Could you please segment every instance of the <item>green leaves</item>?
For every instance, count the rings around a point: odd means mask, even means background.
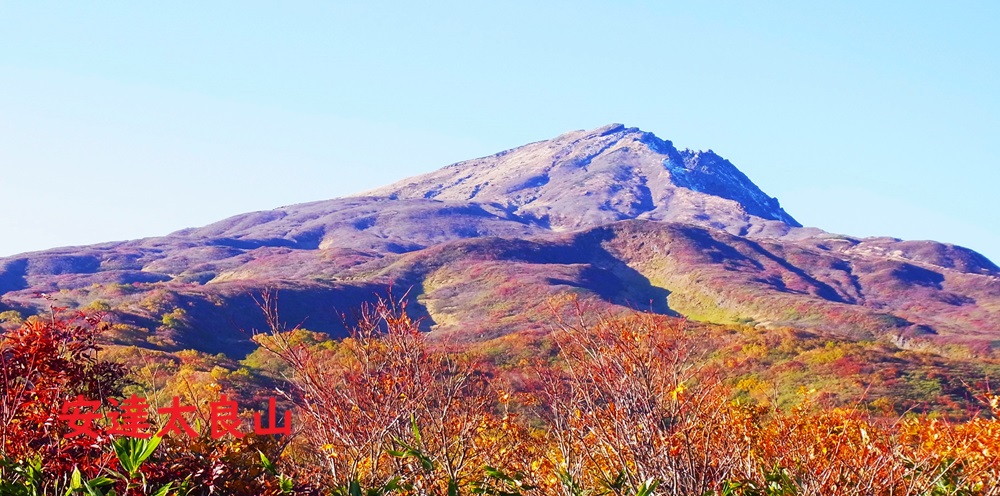
[[[277,476],[276,466],[266,457],[262,451],[258,450],[259,455],[262,465],[266,472],[274,476]]]
[[[727,481],[722,484],[721,496],[795,496],[799,494],[797,484],[792,478],[786,469],[778,468],[763,473],[764,483],[762,484],[750,481]]]
[[[0,494],[15,496],[43,496],[42,458],[36,455],[25,462],[19,462],[6,458],[0,459]]]
[[[413,435],[414,441],[412,445],[405,442],[400,439],[396,438],[393,441],[403,449],[401,450],[387,450],[390,455],[400,458],[413,458],[419,461],[423,470],[430,471],[434,469],[434,461],[422,451],[419,446],[422,445],[422,437],[417,423],[415,417],[411,416],[411,430]]]
[[[75,468],[71,476],[70,483],[64,495],[69,496],[74,493],[82,493],[91,496],[107,496],[102,490],[102,488],[114,485],[114,480],[103,476],[96,477],[87,481],[83,480],[82,475],[78,468]],[[109,494],[114,494],[113,490]]]
[[[660,482],[656,480],[650,479],[646,479],[637,489],[635,496],[649,496],[653,495]]]
[[[168,483],[168,484],[162,487],[158,490],[154,492],[152,496],[167,496],[167,495],[171,489],[173,484],[172,483]]]
[[[120,479],[125,480],[128,488],[141,488],[145,493],[148,489],[145,475],[140,470],[141,466],[155,451],[163,439],[158,436],[154,436],[148,439],[142,439],[130,437],[121,437],[113,441],[113,448],[120,464],[127,475],[119,474],[108,470]],[[166,496],[173,487],[172,481],[153,492],[151,496]],[[87,493],[91,496],[103,496],[99,493],[93,494]],[[112,496],[113,492],[106,495]]]
[[[163,438],[155,436],[149,439],[141,439],[129,437],[124,437],[114,440],[113,447],[117,457],[123,469],[128,475],[129,479],[134,479],[138,473],[142,463],[151,456]]]
[[[292,478],[278,472],[274,463],[270,461],[262,451],[258,450],[258,452],[262,466],[267,473],[278,478],[279,487],[283,494],[291,494],[294,488],[294,482]]]
[[[418,460],[423,470],[430,471],[434,469],[434,461],[430,458],[419,449],[397,439],[395,442],[403,448],[402,450],[388,450],[388,453],[393,456],[400,458],[412,458]]]
[[[360,482],[356,480],[352,481],[346,486],[339,486],[333,489],[332,496],[384,496],[407,488],[400,483],[400,477],[395,477],[382,485],[367,489],[362,489]]]
[[[74,468],[74,470],[71,477],[71,481],[69,490],[67,490],[66,495],[70,494],[73,490],[78,489],[82,487],[82,477],[80,472],[78,468]]]
[[[284,494],[292,494],[294,487],[294,482],[290,477],[283,475],[279,475],[279,486],[281,490]]]
[[[478,480],[474,480],[469,483],[470,493],[476,495],[499,496],[521,496],[523,491],[535,488],[522,482],[523,474],[510,475],[495,467],[487,466],[483,470],[483,477]],[[408,458],[417,460],[422,470],[429,473],[435,470],[436,462],[420,448],[423,441],[420,430],[415,418],[411,416],[411,430],[414,442],[411,444],[397,438],[393,441],[402,449],[386,451],[391,455],[400,458]],[[447,480],[446,496],[461,496],[462,485],[459,480],[449,476]],[[392,490],[401,489],[405,486],[400,485],[398,477],[389,482],[393,484]],[[347,496],[362,496],[352,493]],[[380,495],[388,493],[374,493],[374,495]],[[366,493],[365,496],[369,496],[373,493]]]
[[[524,483],[522,479],[524,478],[523,474],[509,475],[497,468],[486,466],[484,469],[484,478],[480,481],[473,481],[471,494],[477,494],[493,496],[522,496],[522,491],[535,489],[535,487]]]

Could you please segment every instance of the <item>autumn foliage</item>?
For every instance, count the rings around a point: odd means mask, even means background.
[[[69,428],[58,419],[62,405],[67,398],[79,395],[97,399],[106,398],[120,393],[125,372],[121,366],[98,359],[97,335],[104,328],[99,317],[77,314],[66,317],[56,317],[57,308],[49,316],[29,318],[16,329],[5,333],[0,339],[0,439],[3,456],[8,459],[24,459],[31,456],[40,456],[49,470],[64,471],[70,459],[84,466],[99,467],[109,464],[107,453],[95,448],[92,440],[78,437],[66,439]]]
[[[260,495],[282,493],[279,478],[271,475],[261,461],[264,452],[276,457],[286,443],[270,437],[247,436],[242,439],[214,440],[207,430],[194,439],[169,438],[137,439],[112,434],[112,411],[106,408],[123,398],[123,388],[135,386],[125,366],[101,358],[99,340],[106,327],[100,315],[87,315],[53,307],[49,315],[29,318],[17,328],[0,334],[0,441],[0,495],[95,494],[207,494]],[[86,398],[86,402],[101,406],[86,414],[88,435],[74,435],[67,406],[79,398]],[[158,430],[162,421],[154,416],[149,419]],[[140,452],[150,445],[153,449],[138,461]]]
[[[319,341],[306,331],[282,325],[273,294],[260,300],[270,328],[254,340],[283,364],[277,391],[296,418],[292,435],[213,439],[206,432],[191,441],[167,437],[158,445],[131,443],[149,457],[130,462],[129,444],[102,430],[96,442],[66,437],[68,427],[59,420],[61,404],[79,394],[96,399],[120,398],[142,378],[100,356],[101,319],[82,315],[33,318],[0,336],[3,382],[0,397],[3,489],[11,494],[92,494],[71,484],[76,470],[83,480],[109,479],[103,490],[124,494],[186,494],[461,495],[855,495],[1000,495],[1000,400],[987,391],[981,396],[983,410],[962,422],[931,416],[873,412],[860,404],[829,406],[818,401],[823,391],[803,391],[794,407],[780,406],[765,395],[743,395],[729,358],[721,355],[699,328],[679,319],[644,313],[598,316],[574,300],[554,307],[550,350],[501,367],[477,353],[455,350],[422,334],[403,303],[383,298],[361,309],[350,337],[338,342]],[[206,385],[186,384],[189,402],[200,404],[204,395],[241,395],[215,382]],[[27,488],[30,469],[38,472],[39,492],[9,492]],[[154,415],[149,420],[155,427],[163,421]]]
[[[273,334],[259,341],[293,366],[292,384],[297,388],[295,398],[307,423],[302,435],[313,448],[317,463],[328,468],[328,481],[336,487],[387,488],[397,486],[415,494],[447,494],[483,486],[486,467],[501,467],[515,474],[530,468],[530,453],[537,448],[528,437],[529,430],[507,410],[511,395],[500,387],[500,382],[479,370],[473,357],[432,351],[418,330],[417,323],[406,315],[405,305],[382,299],[361,309],[361,320],[350,338],[343,341],[334,353],[322,357],[302,346],[292,346],[278,323],[276,311],[270,300],[264,300]]]

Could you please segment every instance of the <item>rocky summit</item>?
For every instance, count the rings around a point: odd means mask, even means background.
[[[739,235],[758,234],[778,235],[800,225],[780,207],[778,200],[767,195],[728,161],[710,151],[677,150],[672,143],[638,129],[615,124],[593,130],[570,132],[550,140],[530,144],[487,157],[458,163],[429,174],[408,179],[362,194],[395,199],[432,199],[493,205],[530,222],[558,231],[589,227],[629,219],[682,222],[720,229]]]
[[[456,342],[481,342],[514,333],[547,333],[550,318],[544,301],[569,294],[609,310],[642,309],[706,322],[764,328],[784,327],[830,333],[852,339],[883,339],[904,347],[954,343],[988,351],[1000,337],[1000,268],[973,250],[943,243],[879,238],[862,239],[804,227],[730,162],[711,151],[682,150],[648,132],[615,124],[588,131],[578,131],[443,168],[358,195],[240,215],[203,227],[183,230],[162,237],[36,252],[0,259],[0,310],[37,311],[49,305],[111,310],[120,322],[119,342],[164,349],[193,348],[210,352],[242,353],[254,347],[245,331],[261,325],[252,295],[267,287],[280,290],[282,317],[315,330],[342,336],[348,311],[389,288],[406,299],[429,333]]]

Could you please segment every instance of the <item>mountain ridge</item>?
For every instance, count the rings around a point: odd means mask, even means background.
[[[649,218],[655,220],[681,220],[744,232],[771,230],[775,233],[785,229],[765,222],[778,221],[790,227],[801,227],[773,198],[767,195],[729,162],[710,151],[677,150],[670,141],[662,140],[651,133],[619,124],[612,124],[589,131],[573,131],[549,140],[528,144],[485,157],[457,163],[432,172],[361,193],[354,196],[384,196],[396,199],[429,198],[499,204],[513,212],[547,220],[554,229],[569,229],[629,218]]]
[[[466,342],[545,327],[541,298],[572,294],[591,299],[610,311],[635,307],[712,323],[809,328],[851,337],[958,341],[978,349],[990,349],[1000,330],[1000,267],[972,250],[944,243],[844,236],[802,226],[733,164],[712,151],[677,150],[673,143],[641,130],[616,124],[590,130],[579,130],[446,167],[356,195],[237,215],[208,225],[153,238],[47,250],[0,259],[0,306],[28,311],[45,306],[36,293],[58,294],[66,307],[107,306],[134,328],[124,342],[141,335],[151,347],[204,347],[214,352],[248,349],[247,335],[228,331],[204,338],[197,329],[233,322],[243,329],[257,326],[246,292],[274,286],[289,294],[290,319],[306,319],[328,300],[351,306],[396,284],[409,288],[413,311],[425,318],[425,330]],[[309,321],[321,330],[343,335],[343,323],[330,315]],[[168,327],[166,313],[186,310],[181,328]]]

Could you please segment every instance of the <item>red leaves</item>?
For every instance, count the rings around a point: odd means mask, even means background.
[[[98,467],[107,460],[108,454],[95,444],[93,437],[106,440],[103,429],[92,423],[99,416],[93,403],[82,398],[94,398],[99,406],[102,399],[119,392],[124,372],[121,366],[98,360],[96,338],[105,327],[98,317],[75,313],[65,317],[59,308],[52,308],[49,318],[30,317],[17,329],[0,335],[0,455],[17,461],[41,454],[46,470],[67,474],[75,463],[83,468]]]

